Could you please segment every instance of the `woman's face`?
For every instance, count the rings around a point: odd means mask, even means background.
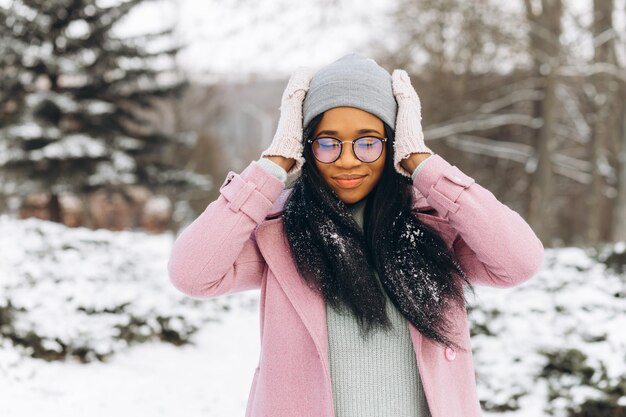
[[[339,159],[332,163],[323,163],[314,158],[315,165],[326,182],[344,203],[349,204],[356,203],[368,195],[378,182],[382,174],[386,156],[386,146],[383,146],[383,152],[375,162],[367,163],[358,160],[354,154],[350,143],[344,143],[342,152]],[[344,141],[352,141],[364,136],[384,137],[384,124],[379,118],[365,111],[352,107],[337,107],[325,111],[323,116],[313,133],[313,139],[321,136],[334,138]],[[349,174],[356,174],[363,177],[356,181],[341,181],[340,176]]]

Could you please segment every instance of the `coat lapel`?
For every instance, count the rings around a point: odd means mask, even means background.
[[[273,274],[310,334],[314,342],[320,356],[323,360],[328,371],[328,340],[326,322],[326,307],[323,297],[307,285],[296,269],[295,263],[290,255],[290,250],[284,232],[284,224],[281,218],[264,221],[257,229],[257,243],[262,254]]]

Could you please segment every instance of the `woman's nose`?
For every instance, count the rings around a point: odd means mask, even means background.
[[[339,158],[335,163],[336,165],[345,169],[359,165],[361,162],[354,154],[352,147],[352,143],[348,142],[343,142],[342,144],[343,148],[341,154]]]

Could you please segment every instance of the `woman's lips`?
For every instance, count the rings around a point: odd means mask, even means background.
[[[359,186],[363,181],[366,176],[362,176],[362,177],[352,179],[348,179],[334,178],[335,182],[342,188],[350,189]]]

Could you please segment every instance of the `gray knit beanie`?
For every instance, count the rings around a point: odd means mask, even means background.
[[[313,77],[303,103],[303,127],[307,126],[312,119],[319,114],[334,107],[345,106],[358,108],[368,112],[378,117],[393,129],[395,129],[397,103],[393,94],[391,75],[371,58],[367,58],[356,53],[350,53],[319,70]]]

